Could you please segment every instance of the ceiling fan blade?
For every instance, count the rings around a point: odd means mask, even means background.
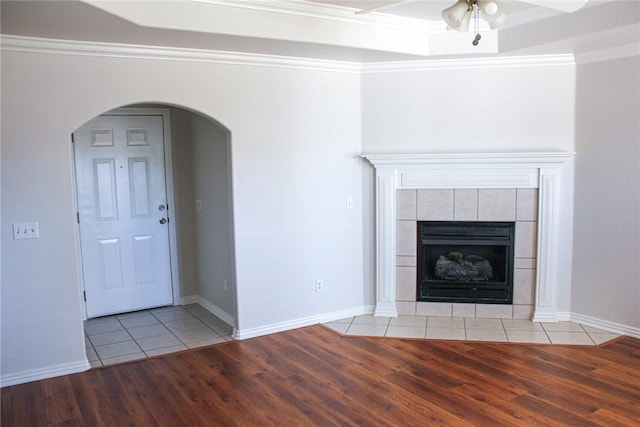
[[[414,2],[419,0],[395,0],[397,1],[392,1],[388,3],[374,7],[369,8],[357,11],[355,13],[360,15],[382,10],[400,5],[406,3]]]
[[[565,12],[574,12],[586,5],[589,0],[518,0],[522,2],[553,9]]]

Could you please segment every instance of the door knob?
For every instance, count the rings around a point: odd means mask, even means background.
[[[159,221],[160,224],[164,224],[168,221],[164,218],[161,218]]]
[[[166,207],[164,206],[166,205],[159,205],[158,207],[159,211],[164,211]]]

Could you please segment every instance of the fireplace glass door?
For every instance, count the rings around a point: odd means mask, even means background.
[[[511,304],[513,299],[513,269],[515,222],[466,222],[462,221],[446,222],[423,221],[418,223],[417,301],[446,302]]]

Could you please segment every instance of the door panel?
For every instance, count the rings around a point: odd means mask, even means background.
[[[158,115],[138,116],[103,115],[92,120],[74,133],[74,145],[80,226],[81,247],[88,317],[93,317],[165,305],[173,303],[166,203],[166,190],[164,160],[163,117]]]

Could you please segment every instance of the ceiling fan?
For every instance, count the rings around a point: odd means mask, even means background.
[[[447,29],[464,32],[468,31],[471,18],[473,19],[476,36],[472,43],[475,47],[479,43],[481,36],[479,33],[479,17],[487,22],[492,30],[505,22],[507,15],[500,0],[457,0],[455,4],[443,10],[441,14],[442,18],[447,25]],[[583,7],[589,0],[518,0],[521,2],[544,7],[564,12],[574,12]],[[396,0],[385,4],[357,11],[356,14],[365,14],[390,8],[403,4],[417,1],[419,0]]]

